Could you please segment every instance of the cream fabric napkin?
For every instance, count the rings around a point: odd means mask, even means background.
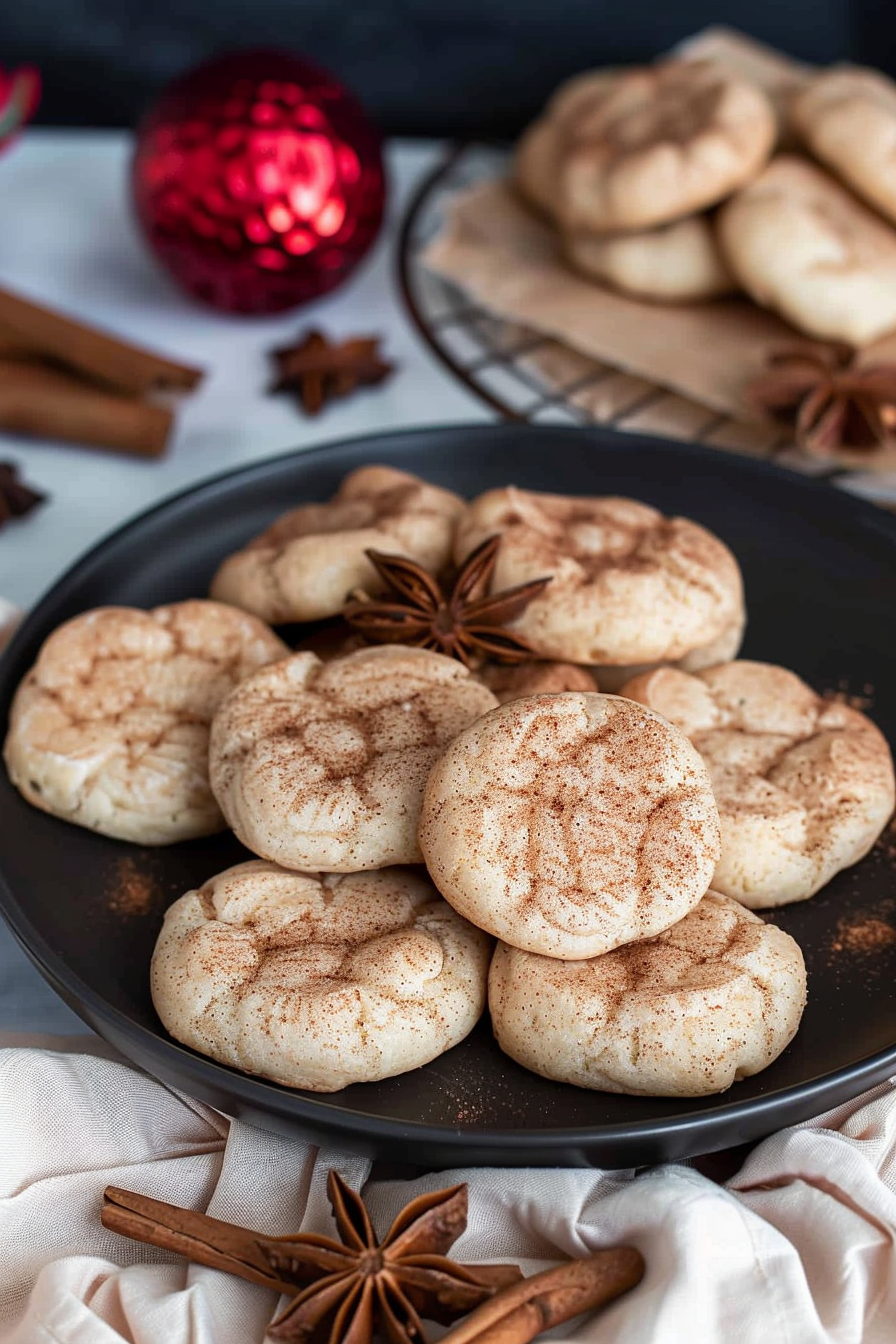
[[[567,1331],[573,1341],[614,1344],[893,1344],[896,1334],[896,1081],[809,1124],[782,1132],[761,1144],[726,1189],[685,1166],[666,1166],[640,1174],[577,1170],[455,1170],[410,1182],[375,1181],[365,1193],[380,1232],[413,1195],[463,1179],[470,1184],[470,1225],[453,1252],[462,1260],[519,1260],[527,1274],[564,1258],[623,1241],[639,1247],[647,1263],[646,1278],[630,1295]],[[198,1267],[105,1231],[98,1220],[102,1191],[109,1182],[278,1234],[298,1230],[333,1231],[324,1188],[327,1167],[334,1166],[357,1188],[370,1171],[366,1160],[254,1130],[154,1081],[85,1038],[59,1050],[11,1047],[0,1050],[0,1344],[260,1344],[276,1304],[273,1294],[220,1272]]]

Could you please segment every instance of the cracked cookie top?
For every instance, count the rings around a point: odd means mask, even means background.
[[[685,518],[667,517],[646,504],[620,497],[569,497],[525,491],[512,486],[487,492],[473,501],[458,522],[454,556],[459,563],[485,538],[499,532],[502,539],[492,582],[495,591],[550,574],[552,581],[513,625],[542,658],[601,666],[643,664],[676,660],[708,644],[743,621],[743,590],[739,566],[729,549],[707,529]]]
[[[439,571],[450,557],[454,523],[464,506],[459,496],[388,466],[365,466],[347,475],[329,503],[303,505],[282,515],[268,529],[222,563],[211,584],[211,597],[248,610],[272,623],[315,621],[338,614],[352,591],[359,587],[372,594],[381,590],[381,582],[365,554],[367,548],[409,556],[431,571]]]
[[[252,861],[230,868],[179,899],[168,909],[152,960],[151,985],[154,1005],[168,1031],[180,1041],[221,1062],[293,1087],[330,1092],[357,1081],[371,1081],[416,1068],[453,1046],[473,1028],[484,1006],[490,940],[455,914],[422,873],[398,867],[348,876],[288,871],[268,862]]]
[[[622,698],[573,691],[506,702],[461,733],[441,755],[427,783],[420,822],[420,847],[440,893],[467,919],[515,946],[565,960],[595,956],[630,940],[654,935],[684,916],[706,893],[719,852],[718,817],[706,768],[683,734],[656,714]]]
[[[287,648],[259,619],[225,605],[196,599],[145,611],[120,607],[98,608],[64,623],[44,642],[36,663],[16,691],[3,755],[12,781],[29,802],[50,813],[102,833],[143,844],[163,844],[224,829],[224,821],[210,790],[207,763],[209,724],[220,703],[248,673],[289,653]]]
[[[721,820],[722,852],[712,885],[754,909],[808,899],[839,871],[867,854],[894,808],[894,772],[888,743],[868,717],[844,704],[821,697],[791,671],[772,665],[739,659],[691,675],[674,669],[660,669],[629,682],[622,692],[675,722],[690,738],[709,768]]]
[[[350,872],[421,861],[416,828],[424,784],[438,753],[456,734],[496,704],[495,696],[457,661],[424,650],[382,645],[323,663],[311,652],[297,654],[247,680],[222,706],[211,729],[210,768],[213,790],[230,825],[251,851],[290,868]]]
[[[547,1077],[602,1091],[664,1096],[699,1096],[722,1091],[739,1079],[759,1072],[777,1057],[796,1033],[806,1001],[806,973],[800,948],[785,931],[765,923],[731,899],[711,890],[693,910],[662,934],[643,942],[636,942],[587,961],[563,962],[498,944],[489,978],[489,1003],[498,1044],[521,1064]]]

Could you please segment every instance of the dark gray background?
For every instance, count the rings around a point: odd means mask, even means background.
[[[649,58],[708,23],[727,22],[809,61],[860,60],[896,72],[896,5],[890,0],[697,0],[391,0],[0,0],[0,65],[34,60],[44,70],[45,86],[41,122],[92,125],[131,125],[167,80],[213,52],[249,46],[277,46],[301,51],[326,65],[355,89],[386,131],[402,133],[496,135],[515,133],[562,77],[589,65]]]

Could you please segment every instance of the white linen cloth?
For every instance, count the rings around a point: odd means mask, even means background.
[[[527,1273],[604,1246],[632,1243],[644,1254],[647,1268],[642,1285],[603,1311],[565,1328],[571,1340],[609,1344],[893,1344],[896,1335],[896,1092],[894,1081],[804,1126],[784,1131],[761,1143],[725,1189],[686,1166],[664,1166],[641,1173],[554,1169],[442,1171],[414,1181],[371,1181],[364,1193],[379,1233],[414,1195],[464,1180],[469,1181],[470,1226],[451,1252],[460,1260],[518,1260]],[[278,1235],[299,1230],[333,1231],[324,1188],[327,1168],[334,1165],[358,1189],[370,1172],[367,1160],[272,1135],[229,1119],[132,1068],[100,1043],[83,1038],[51,1050],[14,1045],[0,1050],[0,1344],[260,1344],[277,1303],[272,1292],[105,1231],[99,1219],[103,1188],[111,1183]]]

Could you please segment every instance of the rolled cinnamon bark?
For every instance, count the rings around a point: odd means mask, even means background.
[[[114,394],[67,373],[36,362],[0,358],[0,430],[66,441],[144,457],[157,457],[165,452],[174,416],[167,408]]]
[[[644,1260],[635,1248],[623,1246],[602,1250],[535,1275],[505,1289],[476,1309],[443,1336],[442,1344],[527,1344],[537,1336],[585,1312],[593,1310],[638,1285],[644,1273]]]
[[[52,359],[79,371],[88,377],[121,391],[138,395],[154,388],[193,389],[203,377],[202,370],[167,359],[123,341],[24,299],[0,288],[0,347],[5,343],[22,349],[34,355]]]

